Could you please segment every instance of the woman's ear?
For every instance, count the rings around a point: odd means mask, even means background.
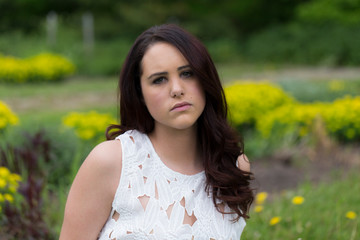
[[[248,159],[245,154],[241,154],[243,155],[238,156],[237,163],[237,167],[241,170],[246,172],[250,172],[250,163]]]

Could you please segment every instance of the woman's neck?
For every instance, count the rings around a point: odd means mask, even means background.
[[[157,153],[161,159],[164,163],[166,165],[173,170],[184,174],[191,175],[195,174],[203,170],[200,147],[198,141],[197,135],[196,126],[185,130],[170,129],[166,128],[156,127],[153,132],[148,135]]]

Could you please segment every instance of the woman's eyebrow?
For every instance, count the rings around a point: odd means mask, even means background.
[[[190,68],[190,65],[186,65],[178,67],[178,71],[182,70],[186,68]]]
[[[150,79],[156,76],[159,76],[168,74],[168,72],[156,72],[158,73],[154,73],[149,76],[148,79]]]

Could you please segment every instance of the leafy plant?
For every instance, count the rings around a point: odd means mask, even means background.
[[[24,135],[27,141],[26,145],[19,147],[10,146],[9,144],[2,144],[0,150],[0,165],[5,166],[15,172],[21,174],[23,181],[19,187],[19,193],[23,196],[23,200],[19,206],[15,206],[8,204],[5,205],[4,210],[5,219],[0,232],[1,239],[55,239],[53,232],[44,221],[44,203],[43,199],[47,176],[47,173],[44,164],[50,161],[50,141],[45,137],[44,132],[39,132],[34,135]]]

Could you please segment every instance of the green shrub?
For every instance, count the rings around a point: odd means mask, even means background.
[[[312,0],[298,6],[296,10],[297,19],[309,23],[325,23],[330,22],[334,23],[347,25],[356,24],[360,24],[360,1],[354,0],[334,0],[330,1],[326,0]]]
[[[274,26],[263,31],[256,33],[248,39],[244,53],[250,61],[273,62],[303,64],[307,65],[311,64],[335,66],[344,65],[356,65],[360,63],[360,45],[357,43],[360,38],[360,26],[347,26],[331,24],[313,25],[294,23],[293,24]]]
[[[35,82],[46,82],[57,81],[61,80],[70,75],[74,72],[75,66],[67,59],[61,56],[48,53],[43,53],[33,57],[25,59],[19,59],[14,57],[8,56],[0,56],[0,82],[14,83]]]
[[[297,101],[305,103],[309,103],[318,101],[325,102],[332,102],[336,99],[341,98],[346,95],[355,96],[359,95],[360,89],[360,80],[346,80],[342,79],[320,80],[316,80],[298,79],[288,79],[284,80],[276,81],[277,84],[288,93],[294,97]]]
[[[0,140],[0,166],[5,166],[1,169],[8,169],[12,172],[19,174],[23,180],[20,184],[18,191],[21,195],[23,199],[19,205],[5,204],[3,214],[4,215],[0,230],[0,238],[12,240],[15,239],[55,239],[53,230],[45,223],[44,208],[44,196],[46,196],[45,188],[47,183],[47,176],[51,172],[47,172],[46,163],[49,162],[51,157],[49,145],[49,140],[44,138],[43,133],[38,133],[33,136],[26,136],[26,144],[19,146],[14,146],[6,142],[4,138]]]

